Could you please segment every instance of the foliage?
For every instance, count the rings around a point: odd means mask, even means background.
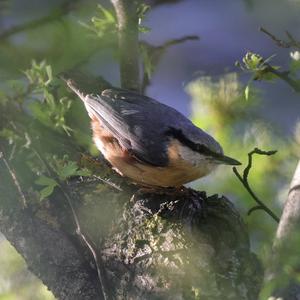
[[[20,85],[13,96],[7,96],[9,104],[13,104],[12,100],[16,99],[20,105],[20,113],[25,114],[30,120],[31,126],[27,127],[25,134],[21,128],[23,128],[22,120],[15,120],[14,125],[9,127],[3,128],[0,132],[0,137],[7,140],[13,152],[23,152],[25,158],[27,163],[31,168],[33,172],[32,176],[37,178],[33,180],[35,184],[43,187],[39,192],[41,200],[50,196],[55,188],[72,176],[86,176],[91,175],[87,169],[80,169],[75,161],[70,160],[67,154],[60,159],[56,152],[44,152],[45,148],[40,148],[40,144],[43,139],[43,129],[47,128],[55,134],[57,132],[62,135],[70,136],[73,130],[67,125],[66,116],[70,109],[72,101],[67,97],[63,95],[59,96],[58,87],[53,84],[52,67],[43,60],[40,64],[33,60],[32,67],[24,72],[28,80],[28,83]],[[21,99],[20,94],[24,96],[22,104]],[[2,105],[9,105],[6,101]],[[31,155],[33,150],[35,155]],[[27,110],[29,110],[29,116]]]
[[[290,62],[290,73],[295,76],[297,75],[297,73],[300,69],[300,51],[291,51],[290,54],[291,59]]]
[[[250,91],[250,85],[253,80],[264,80],[271,81],[275,79],[276,77],[277,76],[270,72],[270,67],[269,63],[272,59],[275,56],[273,55],[266,59],[259,55],[251,52],[247,52],[245,56],[244,56],[242,60],[243,64],[236,62],[236,66],[240,67],[243,71],[249,72],[252,75],[250,80],[245,89],[245,96],[246,100],[248,100]],[[279,69],[279,67],[277,66],[273,66],[271,67],[275,70]]]
[[[0,149],[18,174],[23,189],[30,192],[30,200],[38,202],[42,199],[51,199],[55,190],[61,188],[72,176],[91,176],[91,172],[78,163],[80,151],[96,153],[92,145],[89,130],[88,119],[79,101],[74,101],[53,75],[75,65],[88,67],[93,72],[100,70],[113,77],[114,65],[110,61],[116,51],[117,33],[116,17],[111,10],[101,5],[95,9],[95,2],[84,1],[80,4],[73,2],[65,10],[64,18],[59,17],[1,41],[1,71],[2,79],[0,89]],[[213,134],[224,148],[226,154],[232,156],[245,163],[247,159],[246,154],[255,147],[266,149],[277,149],[278,153],[273,158],[255,157],[253,171],[249,179],[257,194],[270,207],[279,214],[281,203],[284,199],[299,150],[300,138],[300,124],[295,130],[295,142],[285,136],[277,124],[268,123],[263,116],[258,114],[263,102],[261,95],[254,85],[255,80],[276,82],[280,75],[289,76],[297,82],[300,68],[299,50],[293,49],[290,53],[290,63],[288,73],[273,63],[275,56],[264,58],[261,54],[248,52],[238,65],[251,77],[245,88],[237,73],[223,74],[217,78],[209,76],[202,76],[189,84],[186,89],[192,98],[192,119],[199,126]],[[276,224],[262,212],[255,212],[250,216],[246,216],[247,211],[253,206],[253,201],[234,176],[229,167],[221,167],[214,175],[192,185],[211,193],[226,194],[234,201],[244,216],[249,228],[253,248],[267,261]],[[1,261],[1,279],[4,272],[17,274],[2,282],[7,283],[6,289],[1,286],[0,298],[19,299],[10,293],[11,288],[18,289],[22,299],[38,299],[36,295],[40,285],[31,280],[29,285],[24,279],[17,287],[18,274],[25,272],[15,255],[14,258]],[[157,63],[145,45],[141,45],[142,59],[147,76],[151,78]],[[293,278],[299,281],[299,275],[296,269],[298,257],[292,257],[285,262],[283,281]],[[139,31],[143,33],[150,30],[142,24],[150,7],[142,4],[138,7]],[[21,293],[33,284],[34,296]],[[0,250],[10,253],[11,249],[2,244]],[[26,78],[19,71],[24,69]],[[15,270],[7,271],[7,266]],[[268,294],[265,290],[262,299]],[[195,295],[200,292],[195,288]],[[295,242],[295,248],[300,245]]]
[[[35,60],[32,63],[32,67],[24,72],[29,81],[29,88],[31,92],[31,96],[32,100],[35,100],[36,97],[41,99],[40,101],[32,101],[29,107],[34,116],[43,124],[49,127],[53,127],[58,130],[64,130],[69,136],[72,129],[66,125],[65,116],[71,106],[71,100],[66,97],[60,97],[59,99],[55,99],[55,95],[54,95],[56,87],[51,86],[53,79],[51,66],[44,61],[38,64]]]
[[[261,299],[267,299],[276,291],[288,288],[289,291],[293,289],[293,285],[300,285],[299,274],[299,259],[297,250],[299,247],[299,238],[296,233],[296,229],[293,236],[289,235],[287,240],[278,242],[274,245],[272,250],[272,245],[266,245],[263,255],[268,272],[273,272],[277,275],[269,279],[261,291]],[[263,60],[260,55],[248,53],[243,59],[244,67],[238,64],[244,71],[249,71],[254,73],[253,80],[268,80],[276,78],[281,80],[288,84],[293,90],[299,93],[300,91],[300,81],[298,71],[300,70],[299,57],[300,42],[298,41],[286,30],[286,34],[288,41],[281,40],[262,27],[261,31],[268,35],[279,47],[286,48],[293,48],[297,51],[290,51],[290,69],[287,71],[278,71],[279,67],[271,66],[267,60]],[[288,144],[286,140],[286,148],[288,147],[292,153],[296,149],[296,155],[299,160],[299,133],[297,129],[299,125],[299,121],[295,127],[295,134],[294,132],[295,142],[292,144]],[[274,255],[270,253],[274,250]],[[291,225],[284,224],[287,226],[293,226]],[[282,245],[277,245],[279,243]]]
[[[240,67],[243,71],[252,74],[251,78],[246,86],[245,91],[245,95],[246,99],[248,99],[250,87],[251,82],[255,80],[273,81],[275,79],[280,79],[284,81],[292,87],[296,92],[300,92],[300,79],[298,79],[297,74],[298,70],[300,70],[299,55],[299,51],[295,51],[290,53],[291,59],[290,70],[286,71],[279,71],[280,67],[279,66],[271,65],[270,62],[275,55],[273,55],[265,59],[260,55],[251,52],[247,52],[243,59],[243,63],[236,62],[236,66]]]
[[[4,156],[14,172],[27,201],[27,205],[33,205],[46,198],[50,199],[55,189],[61,188],[70,177],[87,176],[91,173],[85,168],[79,167],[78,162],[80,145],[84,145],[89,149],[88,145],[91,144],[87,123],[77,121],[86,117],[84,110],[79,108],[78,103],[74,103],[66,92],[65,88],[61,89],[61,83],[57,81],[53,67],[46,60],[34,59],[28,53],[27,62],[32,60],[30,67],[23,72],[23,78],[20,69],[16,80],[3,81],[0,90],[0,151]],[[0,299],[53,299],[53,297],[35,277],[28,275],[23,262],[16,267],[15,274],[11,274],[6,269],[14,264],[13,259],[20,260],[13,250],[6,250],[8,242],[1,241],[0,252],[5,253],[9,251],[12,255],[11,259],[7,255],[2,255],[5,261],[1,261],[1,270],[0,274],[1,282],[6,286],[1,286],[0,293]],[[52,54],[50,40],[48,45]],[[13,62],[8,68],[13,69]],[[17,67],[22,69],[22,63]],[[3,52],[2,58],[6,56]]]
[[[140,3],[137,8],[137,14],[139,27],[139,31],[142,33],[146,33],[150,31],[151,29],[149,27],[142,25],[143,20],[144,20],[146,15],[149,11],[150,10],[150,6],[144,3]]]
[[[98,38],[102,38],[103,36],[109,32],[112,33],[112,32],[116,34],[117,32],[116,28],[117,24],[115,16],[111,11],[107,9],[103,6],[99,4],[98,3],[96,12],[96,16],[95,16],[91,18],[90,24],[88,24],[84,22],[80,22],[80,24],[95,34]]]
[[[253,89],[249,96],[248,101],[245,101],[245,96],[242,85],[236,73],[229,73],[217,78],[201,77],[190,83],[187,87],[187,91],[192,97],[192,118],[195,124],[211,133],[220,142],[226,154],[233,157],[246,164],[247,160],[246,153],[256,147],[269,150],[277,149],[279,153],[270,157],[255,157],[252,172],[249,177],[249,181],[256,193],[265,203],[279,214],[280,203],[274,200],[283,193],[282,188],[277,182],[286,182],[282,185],[287,187],[291,177],[293,164],[297,152],[293,152],[294,143],[280,135],[279,128],[270,125],[256,113],[262,104],[258,92]],[[246,221],[251,229],[250,233],[253,245],[259,251],[263,251],[263,248],[272,243],[273,235],[277,224],[262,212],[255,212],[247,217],[247,211],[255,205],[252,199],[228,167],[221,167],[216,171],[213,179],[209,178],[201,179],[197,185],[199,189],[204,189],[210,193],[226,193],[231,195],[230,199],[235,199],[236,204],[244,213]],[[290,170],[283,173],[282,170]],[[216,187],[215,181],[219,182]]]

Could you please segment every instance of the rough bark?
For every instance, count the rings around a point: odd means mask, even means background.
[[[73,243],[70,236],[61,230],[55,228],[46,222],[26,211],[25,211],[6,216],[1,215],[0,222],[0,230],[20,254],[22,255],[26,262],[29,270],[33,272],[52,292],[57,299],[92,299],[101,299],[101,294],[98,288],[98,283],[95,269],[93,269],[88,265],[89,261],[85,259],[82,252],[80,252],[80,247],[76,247]]]
[[[37,275],[58,299],[187,299],[216,300],[221,299],[256,300],[262,280],[262,269],[256,257],[251,252],[246,228],[235,209],[226,198],[214,196],[208,197],[203,193],[187,189],[180,191],[171,189],[156,193],[142,192],[115,174],[103,162],[101,166],[102,178],[109,178],[109,182],[88,180],[74,179],[63,189],[59,189],[41,204],[29,201],[27,210],[21,208],[20,196],[9,173],[0,160],[0,229],[24,258],[32,272]],[[120,64],[122,88],[139,90],[138,23],[135,1],[123,0],[111,0],[115,7],[119,28]],[[98,259],[96,265],[95,258],[80,235],[76,234],[76,226],[72,209],[73,207],[80,224],[80,229],[95,251]],[[27,169],[20,170],[24,177],[29,173]],[[66,198],[66,193],[71,200],[72,208]],[[29,167],[21,159],[23,167]],[[31,198],[30,193],[26,193],[26,198]]]
[[[300,161],[299,161],[294,174],[290,187],[287,199],[285,203],[284,208],[276,234],[275,246],[279,246],[283,243],[288,239],[290,235],[294,234],[296,229],[300,228]]]
[[[267,273],[267,281],[271,281],[274,282],[272,295],[283,300],[296,300],[300,299],[300,285],[295,279],[294,272],[298,272],[300,267],[299,262],[299,247],[300,239],[299,241],[300,218],[300,161],[299,161],[294,174],[284,208],[276,234],[276,237],[274,242],[272,262],[271,263]],[[286,266],[288,266],[290,270],[286,272]]]
[[[99,260],[98,266],[86,245],[75,232],[74,220],[71,210],[62,194],[58,191],[41,204],[24,209],[16,209],[19,195],[14,191],[13,183],[5,169],[1,168],[1,178],[6,178],[1,188],[1,202],[0,229],[24,258],[30,270],[39,277],[58,299],[246,299],[257,299],[262,279],[262,269],[256,257],[251,252],[246,228],[236,210],[226,198],[217,196],[207,197],[205,193],[187,189],[180,191],[171,189],[158,193],[139,191],[117,175],[107,170],[110,177],[123,191],[98,181],[73,179],[67,187],[81,225],[81,231],[87,236],[97,253]],[[97,267],[101,269],[102,288],[96,271]],[[17,204],[13,207],[3,205],[9,202]]]

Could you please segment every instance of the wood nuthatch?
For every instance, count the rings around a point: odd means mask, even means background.
[[[193,124],[190,120],[174,109],[146,96],[127,90],[112,87],[102,80],[88,79],[80,73],[66,72],[60,76],[67,84],[80,98],[83,102],[91,120],[93,133],[93,139],[97,147],[118,173],[131,179],[142,186],[159,187],[177,187],[208,174],[219,164],[240,165],[238,161],[223,154],[222,148],[218,142],[208,134]]]

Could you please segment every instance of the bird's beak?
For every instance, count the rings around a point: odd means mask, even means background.
[[[217,162],[221,163],[219,164],[234,165],[240,165],[242,164],[238,161],[230,157],[223,155],[221,156],[218,158],[217,157]]]

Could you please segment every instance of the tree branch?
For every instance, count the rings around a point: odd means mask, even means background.
[[[14,26],[4,31],[0,32],[0,40],[4,40],[15,34],[25,31],[33,29],[44,25],[60,18],[70,12],[71,8],[72,7],[73,7],[76,2],[80,1],[81,0],[69,1],[71,0],[64,2],[62,5],[55,9],[53,11],[50,15],[39,18],[35,20],[30,21],[26,23]]]
[[[279,224],[277,229],[275,242],[275,246],[284,243],[285,240],[289,238],[290,235],[295,233],[295,229],[300,227],[300,161],[299,161],[294,174],[290,187],[287,199],[285,203],[283,213]]]
[[[278,46],[282,48],[295,48],[300,50],[300,42],[295,40],[295,39],[287,30],[286,32],[286,36],[287,34],[288,41],[281,40],[264,28],[260,26],[259,30],[269,36],[277,45]]]
[[[187,189],[180,191],[174,189],[159,193],[136,193],[136,187],[128,186],[125,180],[118,176],[109,174],[114,179],[123,180],[122,193],[108,185],[97,182],[75,178],[68,183],[73,206],[81,222],[80,227],[93,243],[93,248],[102,259],[105,278],[105,286],[109,294],[104,296],[108,299],[117,299],[121,294],[123,299],[193,299],[195,293],[199,293],[199,297],[206,299],[207,294],[218,300],[256,300],[261,285],[262,273],[261,266],[255,255],[251,254],[247,230],[238,213],[227,199],[215,196],[207,197],[205,193]],[[99,290],[99,284],[94,259],[79,237],[74,232],[74,217],[60,190],[34,208],[23,210],[11,209],[12,198],[19,195],[2,161],[0,161],[1,182],[0,187],[1,212],[0,217],[0,229],[25,259],[31,271],[42,279],[57,299],[70,300],[93,299],[104,299],[103,291]],[[7,197],[8,211],[3,209],[3,202]],[[128,201],[134,193],[136,201]]]
[[[136,1],[128,0],[111,0],[116,12],[118,23],[119,45],[120,66],[121,86],[122,88],[140,91],[139,65],[139,55],[138,32],[138,23],[137,8]]]
[[[83,300],[82,295],[84,295],[84,299],[89,300],[102,299],[100,292],[98,291],[97,276],[94,276],[94,271],[87,263],[83,255],[74,245],[71,240],[62,230],[56,229],[51,226],[44,221],[35,217],[27,211],[23,211],[18,213],[15,211],[11,216],[0,216],[0,225],[1,231],[9,241],[25,259],[29,269],[43,281],[52,292],[57,299],[72,300]]]
[[[98,280],[95,269],[88,264],[82,246],[79,242],[74,242],[74,238],[62,227],[62,223],[58,222],[58,212],[62,214],[65,222],[71,219],[66,210],[62,209],[63,203],[62,199],[57,199],[61,206],[53,215],[48,207],[55,204],[44,202],[37,208],[32,205],[32,198],[30,207],[23,209],[20,203],[20,196],[13,179],[7,169],[3,160],[0,160],[0,175],[1,179],[0,186],[0,230],[21,255],[23,256],[29,269],[44,282],[53,293],[57,299],[72,300],[81,300],[83,295],[85,295],[84,299],[92,300],[97,299],[102,299],[102,295],[99,289]]]
[[[272,287],[271,296],[277,299],[284,299],[295,300],[299,299],[300,291],[300,285],[296,278],[299,271],[300,264],[299,263],[299,240],[300,218],[300,161],[299,161],[294,174],[290,187],[287,199],[285,203],[282,215],[277,230],[273,246],[273,251],[266,272],[266,282],[274,282],[269,285]]]
[[[267,63],[264,63],[265,68],[266,67],[264,71],[267,72],[274,74],[276,76],[287,83],[295,92],[300,92],[300,81],[293,78],[289,76],[290,71],[279,71]],[[300,50],[300,42],[296,40],[295,39],[287,30],[286,34],[288,38],[288,41],[281,40],[271,33],[264,28],[260,26],[260,31],[264,33],[270,37],[276,44],[278,46],[282,48],[295,48],[299,50]]]
[[[159,46],[153,46],[143,40],[140,44],[142,51],[143,60],[144,66],[142,83],[141,87],[141,91],[144,95],[146,88],[150,85],[150,81],[151,77],[155,70],[162,56],[167,50],[169,47],[183,43],[187,41],[199,40],[199,36],[190,35],[192,36],[185,36],[181,38],[168,40],[168,41]]]
[[[296,92],[300,92],[300,81],[294,79],[289,76],[289,72],[287,71],[285,71],[281,72],[272,67],[270,64],[265,63],[266,68],[265,71],[271,73],[275,75],[279,78],[284,81]]]
[[[233,171],[234,173],[258,205],[252,208],[248,211],[248,215],[257,210],[263,210],[268,214],[278,223],[280,219],[276,215],[273,211],[266,206],[257,196],[252,189],[248,181],[249,172],[252,167],[252,157],[254,154],[265,155],[269,156],[274,154],[277,152],[275,151],[263,151],[257,148],[255,148],[255,149],[248,153],[248,163],[246,167],[243,172],[243,176],[238,172],[236,167],[233,167]]]

